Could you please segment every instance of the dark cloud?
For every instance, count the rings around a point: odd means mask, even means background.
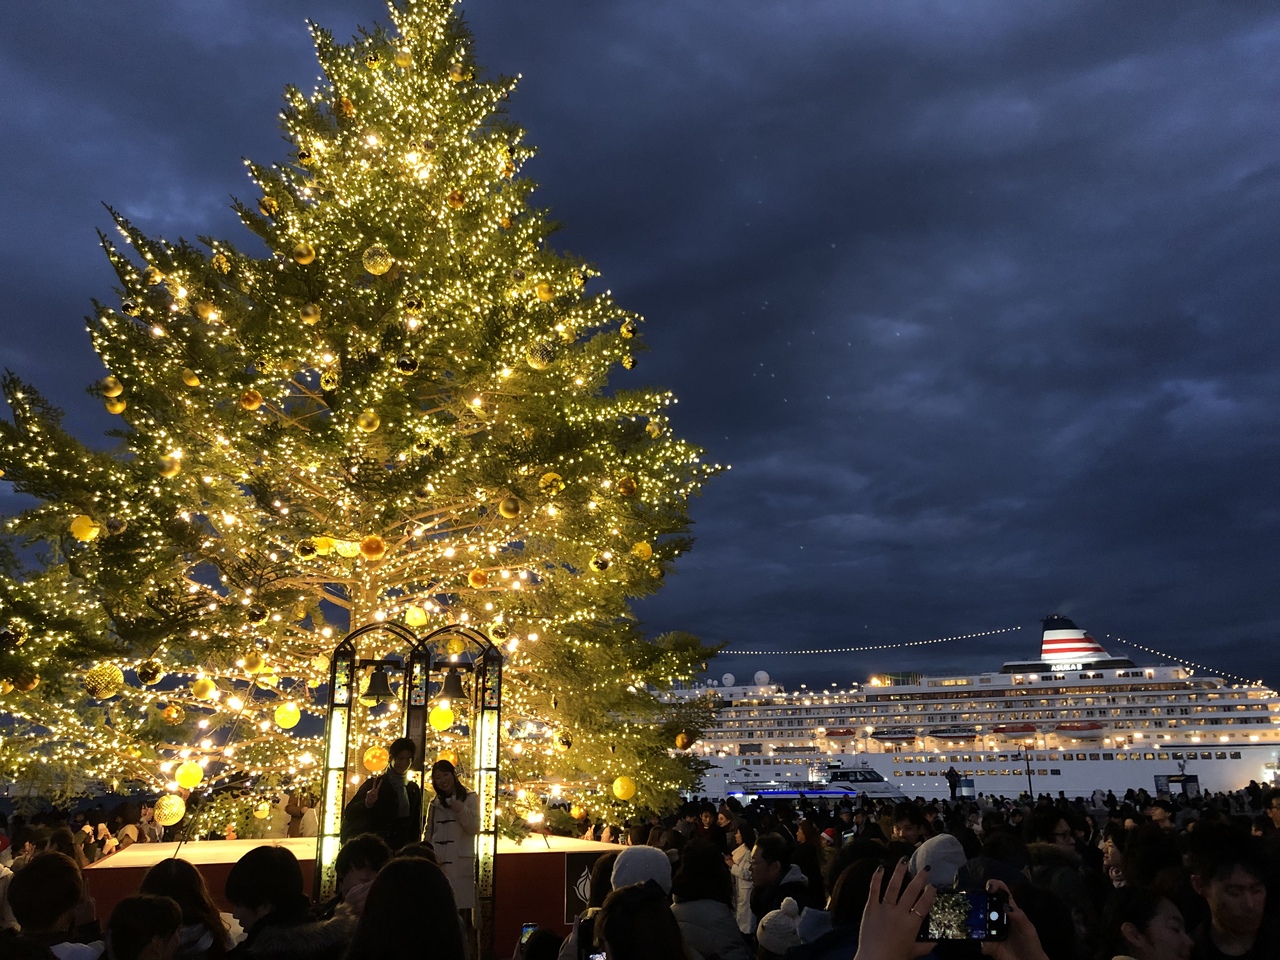
[[[733,468],[693,504],[698,544],[641,614],[651,630],[687,628],[739,648],[894,643],[1022,624],[1021,633],[929,649],[831,658],[723,657],[712,672],[768,670],[789,680],[856,679],[875,667],[979,667],[1034,651],[1036,617],[1060,609],[1092,629],[1280,682],[1275,603],[1278,557],[1277,199],[1280,14],[1259,4],[1102,3],[757,2],[727,5],[709,0],[514,3],[478,0],[467,7],[480,61],[496,72],[524,75],[511,111],[542,151],[530,170],[564,229],[560,244],[596,263],[622,303],[646,315],[649,352],[626,382],[667,384],[679,395],[678,428]],[[225,202],[246,189],[239,157],[270,161],[283,155],[274,121],[285,82],[309,88],[316,78],[304,16],[346,36],[385,13],[373,0],[144,4],[134,0],[98,10],[29,3],[0,9],[0,77],[8,94],[10,134],[0,146],[6,176],[0,359],[68,405],[86,437],[106,422],[79,390],[99,373],[79,323],[91,296],[107,297],[112,278],[92,238],[106,199],[154,234],[242,236]]]

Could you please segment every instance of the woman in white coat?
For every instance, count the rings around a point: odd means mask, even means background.
[[[734,846],[731,854],[726,857],[733,880],[735,918],[739,929],[745,935],[754,936],[757,919],[753,916],[750,905],[752,886],[750,875],[750,858],[755,839],[755,830],[744,820],[740,818],[735,821],[733,837]]]
[[[426,837],[433,845],[438,864],[450,882],[459,911],[468,915],[475,904],[475,839],[479,831],[479,797],[473,792],[468,791],[458,779],[453,764],[446,760],[439,760],[432,766],[431,779],[435,794],[428,808]]]

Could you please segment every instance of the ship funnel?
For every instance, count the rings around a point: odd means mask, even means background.
[[[1041,660],[1046,663],[1069,662],[1086,662],[1109,659],[1109,653],[1095,640],[1068,618],[1058,615],[1053,615],[1043,619]]]

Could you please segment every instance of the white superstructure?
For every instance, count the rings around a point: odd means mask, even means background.
[[[1010,796],[1026,790],[1029,776],[1033,792],[1085,796],[1100,788],[1121,794],[1128,788],[1226,790],[1276,780],[1280,749],[1280,697],[1267,687],[1198,675],[1186,666],[1140,666],[1126,658],[1114,657],[1066,617],[1045,618],[1039,659],[1006,663],[999,672],[933,677],[916,673],[879,675],[851,689],[786,691],[761,672],[752,685],[708,685],[676,692],[674,696],[707,698],[716,719],[692,750],[713,763],[702,791],[716,796],[765,784],[824,783],[837,771],[866,765],[909,796],[948,797],[947,770],[954,769],[974,792]]]

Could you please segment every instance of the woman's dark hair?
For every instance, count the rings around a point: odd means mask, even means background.
[[[33,933],[52,930],[59,920],[79,904],[83,889],[83,881],[80,868],[75,860],[59,852],[47,852],[36,856],[10,879],[7,895],[10,908],[21,928],[28,933]]]
[[[76,845],[74,837],[69,827],[61,826],[51,832],[47,849],[61,853],[76,861],[79,866],[84,866],[84,857],[82,849]]]
[[[226,899],[230,904],[256,909],[268,904],[276,911],[296,912],[301,905],[305,910],[306,902],[301,867],[294,854],[286,848],[279,846],[259,846],[247,852],[232,866],[226,878],[224,891]]]
[[[620,852],[609,852],[601,855],[593,864],[590,877],[590,892],[587,907],[600,907],[612,889],[612,870]]]
[[[424,859],[438,864],[438,858],[433,844],[428,841],[419,841],[406,844],[396,851],[395,857],[402,858],[411,857]]]
[[[156,937],[167,940],[177,931],[182,922],[181,908],[172,898],[141,893],[119,901],[112,912],[108,925],[107,936],[112,960],[137,960]]]
[[[438,772],[446,772],[453,776],[454,780],[454,790],[452,796],[457,799],[461,800],[465,800],[468,795],[468,791],[459,778],[455,767],[450,761],[442,759],[437,761],[432,765],[431,772],[432,778]]]
[[[685,949],[678,923],[668,904],[667,896],[656,882],[650,880],[616,889],[607,897],[596,919],[595,927],[598,939],[606,943],[612,960],[670,960],[684,956]]]
[[[423,956],[424,936],[430,939],[432,960],[468,960],[454,896],[449,881],[437,865],[425,859],[406,857],[393,859],[384,866],[370,886],[364,909],[351,942],[347,956],[383,960],[416,960]]]
[[[550,929],[543,927],[538,927],[530,936],[523,946],[521,953],[523,960],[556,960],[563,942],[564,938]]]
[[[1103,921],[1104,946],[1110,956],[1130,954],[1133,946],[1124,937],[1121,928],[1125,923],[1131,923],[1140,931],[1145,934],[1166,896],[1148,888],[1128,886],[1114,890],[1106,908]]]
[[[210,957],[222,956],[227,950],[227,930],[217,907],[212,900],[202,874],[188,861],[177,858],[168,858],[152,866],[143,879],[138,893],[170,897],[180,907],[182,924],[203,926],[212,937],[212,943],[203,956]]]
[[[713,900],[732,907],[734,902],[732,876],[721,852],[708,842],[694,842],[685,848],[681,862],[672,880],[672,895],[683,901],[704,900]]]
[[[349,839],[339,850],[334,862],[336,876],[340,879],[353,868],[365,868],[378,872],[392,857],[391,849],[382,837],[371,833],[363,833]]]
[[[838,875],[833,886],[829,907],[833,927],[859,926],[868,899],[874,872],[881,865],[881,860],[873,857],[860,859],[845,867]]]
[[[733,825],[733,831],[741,834],[743,844],[749,849],[754,846],[756,838],[756,832],[754,828],[748,821],[740,817],[734,820]]]

